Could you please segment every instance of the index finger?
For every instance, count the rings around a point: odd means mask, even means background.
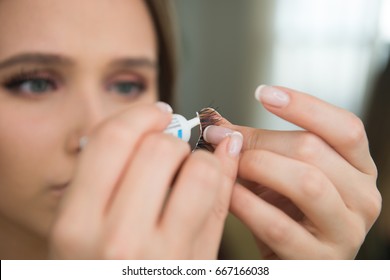
[[[87,145],[80,156],[79,166],[74,179],[72,185],[67,192],[66,200],[71,201],[73,211],[77,212],[80,208],[90,209],[94,215],[101,215],[105,210],[115,188],[123,177],[123,173],[127,166],[139,142],[147,133],[161,131],[168,125],[171,118],[171,114],[162,112],[157,106],[149,105],[141,105],[122,112],[106,120],[95,129],[90,137]]]
[[[363,172],[369,174],[376,174],[376,167],[370,155],[368,147],[368,142],[363,123],[357,116],[352,113],[307,94],[290,89],[282,87],[260,86],[256,91],[256,97],[264,106],[268,111],[315,134],[320,137],[331,146],[354,167]],[[246,128],[243,136],[252,134],[256,132]],[[253,142],[253,137],[245,137]],[[234,130],[239,130],[235,126]]]

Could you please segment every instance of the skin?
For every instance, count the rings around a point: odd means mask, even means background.
[[[218,248],[234,182],[237,172],[241,138],[236,136],[229,137],[219,145],[215,154],[200,152],[191,153],[188,144],[162,132],[171,120],[171,113],[155,103],[158,99],[157,84],[156,38],[151,19],[142,0],[93,1],[3,0],[0,4],[0,226],[0,259],[59,258],[83,259],[176,258],[216,258]],[[79,141],[82,136],[88,136],[88,144],[80,150]]]
[[[2,0],[0,6],[0,225],[0,258],[5,259],[28,258],[115,259],[142,258],[199,259],[216,257],[225,218],[229,208],[251,229],[265,258],[301,259],[322,258],[353,258],[380,211],[381,199],[376,187],[376,169],[369,154],[368,144],[361,121],[350,113],[305,94],[287,88],[278,88],[289,96],[290,103],[274,107],[261,98],[264,106],[271,112],[307,130],[298,132],[277,132],[238,126],[225,122],[225,128],[243,133],[244,142],[236,135],[220,137],[213,142],[217,146],[214,154],[202,152],[190,153],[188,145],[162,132],[169,123],[172,115],[154,104],[157,99],[156,40],[149,16],[141,0],[94,1]],[[28,82],[9,89],[9,78],[26,71],[34,73]],[[23,53],[45,54],[32,62],[9,60]],[[79,146],[79,138],[88,135],[88,144],[81,150]],[[52,84],[31,82],[38,75],[39,80],[55,80]],[[141,82],[145,83],[145,88],[134,86]],[[238,171],[239,180],[233,188]],[[124,90],[130,85],[131,91]]]
[[[260,250],[266,259],[354,259],[367,233],[379,215],[382,201],[376,185],[377,171],[369,152],[367,137],[361,120],[351,113],[304,93],[281,87],[268,87],[267,91],[277,89],[286,95],[289,102],[280,106],[275,106],[260,94],[259,100],[268,111],[305,129],[305,131],[270,131],[234,125],[225,120],[223,126],[208,129],[206,137],[215,144],[219,143],[226,129],[240,131],[244,136],[245,140],[238,173],[240,179],[234,189],[231,204],[231,211],[249,227],[255,237]]]

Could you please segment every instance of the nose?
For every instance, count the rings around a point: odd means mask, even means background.
[[[71,153],[80,152],[80,142],[85,141],[85,140],[93,129],[95,127],[106,118],[107,118],[110,113],[99,93],[95,92],[88,92],[86,93],[73,94],[68,100],[65,112],[66,111],[68,123],[66,146],[66,150]]]

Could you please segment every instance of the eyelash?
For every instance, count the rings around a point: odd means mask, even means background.
[[[108,83],[107,90],[111,92],[113,89],[113,87],[119,86],[117,85],[125,86],[125,92],[121,92],[121,90],[116,90],[118,95],[123,96],[127,98],[135,98],[140,95],[147,90],[146,83],[141,79],[134,78],[132,79],[119,78],[115,80],[114,80]]]
[[[5,88],[10,91],[17,94],[22,94],[24,90],[21,90],[21,86],[26,83],[28,82],[32,82],[43,81],[48,84],[49,84],[51,88],[50,91],[56,90],[58,87],[58,82],[47,73],[43,73],[38,70],[27,71],[23,70],[19,73],[15,74],[15,75],[8,78],[2,83],[4,88]]]
[[[57,78],[53,77],[52,78],[53,74],[36,69],[38,70],[25,71],[27,70],[22,70],[18,73],[6,79],[2,82],[2,86],[7,90],[15,94],[23,94],[33,96],[43,95],[43,94],[57,90],[59,88],[60,84]],[[137,77],[135,78],[130,75],[131,78],[127,78],[128,75],[124,75],[121,79],[119,74],[119,78],[113,79],[108,84],[106,88],[109,92],[113,91],[117,91],[117,93],[120,97],[124,97],[129,99],[133,99],[140,95],[147,90],[147,83],[141,78]],[[22,89],[21,87],[28,82],[36,82],[38,81],[44,81],[46,85],[50,86],[49,90],[45,89],[42,91],[28,91]],[[122,89],[117,90],[116,86],[118,85],[125,86],[125,91],[121,92]]]

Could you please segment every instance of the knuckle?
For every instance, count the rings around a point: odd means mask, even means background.
[[[370,191],[368,195],[366,196],[365,207],[364,211],[366,212],[366,215],[368,219],[368,226],[367,224],[368,229],[370,228],[379,216],[382,206],[382,198],[380,193],[377,188],[374,188],[374,189]]]
[[[217,203],[214,207],[213,205],[212,213],[216,220],[220,221],[224,221],[227,217],[229,211],[227,206],[221,203]]]
[[[378,178],[378,174],[379,176],[378,172],[378,168],[376,164],[375,164],[373,160],[372,159],[372,163],[371,174],[376,181]]]
[[[265,151],[257,150],[253,150],[249,151],[244,151],[241,158],[239,166],[239,173],[245,176],[248,175],[257,173],[260,167],[265,163],[266,159],[266,153]]]
[[[259,133],[255,130],[253,130],[249,135],[247,141],[248,145],[248,149],[257,149],[257,147],[261,147],[262,142],[263,138],[264,137],[260,137],[260,133]]]
[[[324,145],[323,140],[319,137],[309,132],[305,132],[301,134],[296,150],[296,154],[298,158],[308,162],[314,161],[317,158],[321,157],[322,152]]]
[[[353,114],[351,112],[351,116],[350,119],[348,123],[348,129],[345,136],[344,145],[355,145],[365,141],[366,137],[365,128],[362,120]]]
[[[215,218],[219,221],[225,221],[226,217],[227,218],[229,211],[229,207],[228,203],[219,197],[217,197],[218,201],[214,204],[213,209],[213,213]]]
[[[265,235],[269,242],[272,244],[272,243],[285,244],[288,242],[289,238],[290,227],[287,222],[280,220],[279,221],[275,221],[272,225],[266,229],[265,230]]]
[[[328,189],[326,177],[316,168],[311,166],[304,166],[300,172],[299,176],[300,184],[301,191],[304,196],[310,199],[319,199],[325,195]]]
[[[379,175],[378,168],[371,155],[370,154],[370,158],[369,158],[371,162],[369,164],[369,168],[365,173],[369,175],[374,181],[375,186]]]

